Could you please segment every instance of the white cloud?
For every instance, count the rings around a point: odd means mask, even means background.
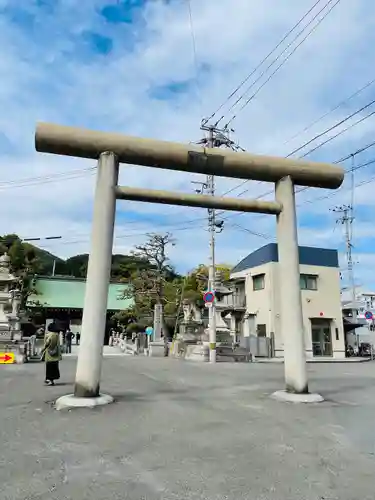
[[[114,130],[133,135],[188,142],[200,138],[200,118],[210,114],[307,10],[306,2],[269,0],[237,0],[235,8],[230,0],[192,0],[192,6],[198,66],[202,68],[197,85],[187,2],[154,0],[138,11],[136,23],[108,23],[100,14],[100,8],[117,3],[108,0],[56,1],[50,13],[31,0],[25,0],[17,9],[18,21],[10,18],[12,10],[5,10],[0,23],[0,41],[2,48],[0,102],[0,189],[1,233],[16,232],[25,237],[61,234],[64,238],[44,246],[62,256],[88,251],[94,179],[92,172],[74,173],[95,166],[91,161],[37,154],[33,148],[35,122],[41,120],[105,130]],[[373,43],[374,6],[366,0],[340,3],[251,103],[235,119],[236,136],[244,148],[257,153],[286,154],[370,99],[367,93],[286,145],[285,141],[331,107],[371,79],[374,54],[369,48]],[[178,243],[171,256],[178,269],[185,270],[207,259],[208,249],[204,210],[119,202],[115,251],[127,251],[150,231],[174,231]],[[327,215],[329,208],[350,199],[345,186],[339,194],[315,203],[305,203],[328,193],[309,190],[297,195],[299,219],[301,223],[300,242],[304,244],[339,245],[339,239],[333,231],[335,218]],[[274,218],[249,215],[234,217],[227,213],[226,229],[218,238],[217,260],[234,263],[255,248],[270,241],[233,226],[235,222],[247,229],[274,238]],[[140,167],[122,166],[121,184],[188,191],[192,189],[191,180],[199,180],[200,176]],[[345,155],[367,143],[374,119],[370,118],[318,151],[313,158],[333,160]],[[93,57],[84,34],[90,32],[112,38],[113,50],[109,54]],[[172,99],[156,99],[155,88],[191,81],[186,91]],[[355,235],[364,251],[373,231],[370,224],[361,225],[361,213],[358,209]],[[273,186],[252,182],[233,192],[234,196],[249,188],[243,196],[257,196],[271,190]],[[371,183],[356,189],[356,199],[364,210],[373,204]],[[237,185],[235,180],[217,179],[217,191],[223,192]],[[356,176],[360,181],[375,174],[371,166]],[[2,0],[0,9],[15,9],[14,3]],[[19,12],[30,17],[21,22]],[[53,178],[57,172],[67,175]]]

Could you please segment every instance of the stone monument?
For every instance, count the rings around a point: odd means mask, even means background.
[[[205,337],[203,323],[201,315],[201,312],[194,302],[188,299],[184,299],[182,304],[182,308],[184,316],[183,320],[179,326],[179,332],[176,338],[179,338],[187,343],[200,343],[205,340],[207,340]]]
[[[184,299],[182,305],[184,317],[182,321],[179,325],[179,330],[172,344],[170,353],[172,357],[201,361],[208,361],[209,349],[208,340],[209,342],[208,334],[204,327],[201,315],[201,312],[194,302],[188,299]]]

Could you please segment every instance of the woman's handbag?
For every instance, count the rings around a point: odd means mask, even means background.
[[[58,346],[57,344],[52,348],[48,348],[48,354],[52,357],[53,357],[57,356],[58,352]]]

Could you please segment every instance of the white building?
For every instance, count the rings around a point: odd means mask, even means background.
[[[231,285],[234,291],[233,295],[225,295],[218,302],[218,311],[226,318],[241,345],[249,348],[255,355],[283,357],[283,341],[280,329],[280,297],[283,292],[283,285],[279,282],[277,244],[272,243],[257,250],[249,255],[233,268],[231,275]],[[345,342],[342,317],[338,255],[336,250],[307,247],[299,247],[302,303],[304,323],[304,333],[307,358],[317,356],[345,358]]]
[[[375,345],[375,292],[364,290],[360,287],[357,287],[355,295],[355,301],[354,305],[351,296],[352,294],[350,290],[343,290],[341,298],[343,315],[344,319],[344,326],[347,332],[348,332],[346,336],[348,345],[350,345],[355,349],[362,343],[369,343]],[[353,322],[353,309],[356,310],[357,316],[357,320],[355,324]],[[373,319],[365,319],[369,312]]]

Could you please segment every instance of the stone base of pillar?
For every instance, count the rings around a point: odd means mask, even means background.
[[[324,401],[324,398],[320,395],[316,393],[299,394],[287,392],[286,390],[281,390],[274,392],[270,397],[276,400],[281,402],[300,403],[319,403]]]
[[[59,411],[60,410],[78,408],[93,408],[97,406],[101,406],[109,404],[114,402],[114,398],[110,395],[102,394],[97,397],[93,398],[89,398],[75,397],[74,394],[70,394],[61,397],[57,399],[54,405],[55,409]]]
[[[149,349],[148,349],[150,358],[151,357],[165,357],[165,347],[164,340],[160,340],[158,341],[150,342],[149,345]]]

